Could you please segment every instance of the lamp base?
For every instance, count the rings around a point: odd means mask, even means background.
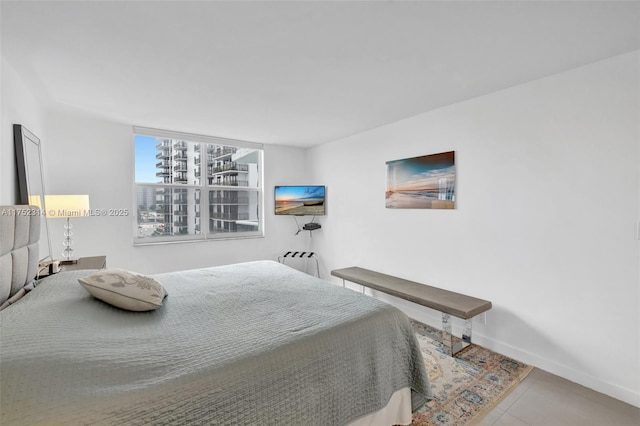
[[[65,259],[67,260],[62,260],[60,261],[60,265],[66,265],[73,264],[77,264],[78,260],[79,259]]]

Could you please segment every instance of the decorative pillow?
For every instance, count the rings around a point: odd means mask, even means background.
[[[162,306],[164,297],[166,297],[167,293],[163,286],[153,278],[125,270],[113,269],[107,269],[90,276],[78,279],[81,285],[94,297],[119,308],[132,311],[147,311],[156,309]]]

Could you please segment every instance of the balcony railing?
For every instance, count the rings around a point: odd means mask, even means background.
[[[234,162],[228,162],[216,167],[209,167],[210,174],[212,174],[230,171],[248,171],[248,164],[238,164]]]
[[[237,152],[237,148],[233,147],[223,146],[209,145],[207,149],[207,152],[208,158],[215,158],[219,157]]]
[[[173,145],[173,148],[177,150],[183,151],[187,149],[187,143],[183,141],[179,142],[178,142]]]
[[[237,180],[237,176],[216,176],[215,178],[213,177],[208,178],[209,185],[229,186],[240,187],[248,187],[248,181]]]
[[[226,204],[241,205],[245,205],[249,204],[249,198],[247,197],[215,197],[209,199],[210,204]]]
[[[248,220],[249,218],[249,214],[247,213],[211,213],[210,216],[210,220]]]

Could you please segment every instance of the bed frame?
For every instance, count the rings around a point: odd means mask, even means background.
[[[39,241],[41,225],[40,209],[36,206],[18,205],[0,206],[0,310],[20,299],[33,285],[38,270],[39,250]]]

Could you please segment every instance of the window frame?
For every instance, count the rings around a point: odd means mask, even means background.
[[[180,132],[137,126],[133,126],[132,140],[133,180],[133,186],[132,233],[134,246],[228,240],[261,238],[265,237],[264,182],[264,144],[226,138]],[[138,232],[138,189],[144,187],[186,189],[200,190],[199,208],[200,212],[200,234],[192,235],[180,235],[139,237]],[[201,160],[200,184],[156,183],[136,182],[136,162],[135,139],[136,135],[155,137],[161,139],[179,140],[199,144]],[[253,149],[257,151],[257,187],[224,185],[209,185],[206,167],[202,167],[202,157],[206,162],[207,152],[207,144]],[[257,193],[258,213],[258,230],[250,231],[213,233],[209,231],[210,227],[210,210],[209,197],[210,191],[245,191]]]

